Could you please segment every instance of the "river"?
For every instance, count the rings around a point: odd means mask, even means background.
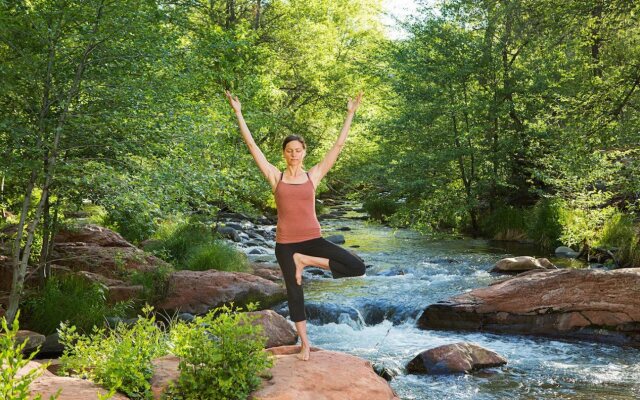
[[[343,217],[322,220],[323,235],[342,234],[346,240],[345,247],[354,249],[368,265],[366,277],[335,280],[305,273],[304,283],[305,299],[310,312],[308,330],[313,346],[349,353],[386,367],[398,374],[389,382],[401,399],[472,399],[476,400],[507,399],[640,399],[640,350],[596,343],[557,340],[527,336],[466,332],[421,330],[416,327],[416,320],[426,306],[460,293],[484,286],[501,277],[488,272],[496,261],[506,256],[523,255],[544,256],[529,246],[514,246],[483,240],[464,239],[432,240],[410,230],[391,228],[352,218],[359,215],[353,210]],[[474,342],[507,357],[508,365],[471,374],[434,376],[407,374],[403,367],[422,350],[460,341]],[[340,231],[341,227],[349,227],[350,231]]]

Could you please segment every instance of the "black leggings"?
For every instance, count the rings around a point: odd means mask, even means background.
[[[304,304],[304,298],[302,286],[297,284],[295,277],[296,268],[293,258],[293,253],[299,253],[311,256],[325,258],[329,258],[329,266],[334,278],[361,276],[365,274],[365,265],[363,261],[345,249],[321,237],[300,242],[283,244],[276,242],[275,251],[276,257],[283,274],[286,285],[289,311],[291,320],[295,322],[306,320]]]

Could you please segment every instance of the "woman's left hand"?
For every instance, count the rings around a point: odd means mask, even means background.
[[[347,107],[348,111],[348,113],[355,113],[361,102],[363,95],[363,91],[359,92],[355,99],[349,99]]]

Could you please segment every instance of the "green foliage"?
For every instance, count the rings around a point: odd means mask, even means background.
[[[272,366],[272,360],[263,349],[267,338],[261,334],[262,326],[251,324],[252,318],[247,313],[233,312],[231,308],[224,306],[196,318],[192,323],[177,322],[171,329],[172,352],[181,358],[179,366],[181,375],[167,397],[174,399],[242,399],[246,399],[250,392],[260,384],[259,373]],[[251,303],[247,308],[251,312],[255,308]]]
[[[71,274],[60,277],[54,276],[47,280],[43,289],[25,302],[29,313],[28,325],[32,329],[46,335],[54,333],[62,321],[75,326],[80,332],[90,332],[94,326],[100,327],[104,325],[106,316],[124,316],[130,307],[129,302],[121,302],[111,306],[107,304],[105,296],[106,288],[101,284],[91,282],[80,276]]]
[[[371,197],[363,201],[363,206],[364,210],[368,213],[370,217],[376,220],[383,222],[387,220],[391,216],[398,210],[398,205],[392,198],[379,196],[381,197]]]
[[[609,206],[600,208],[578,208],[566,209],[562,221],[562,233],[560,238],[563,243],[569,246],[581,247],[584,244],[591,246],[595,245],[602,233],[603,225],[617,212],[614,207]]]
[[[166,252],[169,257],[167,261],[173,262],[177,265],[184,265],[185,261],[190,253],[197,247],[211,243],[215,240],[211,228],[203,224],[197,223],[185,223],[180,225],[172,231],[170,235],[160,243],[155,245],[156,249]]]
[[[164,238],[150,244],[146,249],[152,251],[172,263],[179,269],[200,270],[215,269],[225,271],[248,271],[248,260],[246,256],[229,245],[218,239],[207,225],[197,222],[184,222],[176,225],[166,224],[162,234]]]
[[[490,214],[485,217],[481,222],[483,232],[493,238],[499,240],[511,240],[519,238],[522,239],[522,235],[526,236],[527,226],[529,219],[529,210],[504,205],[498,207]]]
[[[166,296],[168,289],[168,283],[170,275],[173,270],[171,267],[160,266],[149,270],[134,270],[128,278],[129,281],[134,284],[143,286],[143,292],[140,300],[144,303],[154,304],[162,299]]]
[[[616,211],[607,221],[602,229],[601,235],[597,244],[600,246],[613,249],[618,261],[619,265],[623,267],[633,268],[640,267],[640,235],[638,232],[638,228],[631,217]]]
[[[197,247],[190,251],[188,256],[184,264],[184,269],[203,271],[201,270],[215,269],[221,271],[234,271],[245,272],[249,270],[249,265],[247,256],[243,253],[237,250],[227,243],[220,241],[215,241]]]
[[[95,328],[91,334],[80,334],[74,326],[63,325],[60,331],[60,341],[65,347],[64,353],[60,359],[63,373],[89,379],[106,387],[111,390],[115,389],[124,393],[130,398],[137,399],[152,399],[150,380],[153,374],[152,360],[167,353],[166,335],[156,323],[151,307],[144,307],[143,313],[131,327],[121,322],[112,330],[108,330]]]
[[[541,247],[547,249],[551,249],[561,244],[560,240],[563,233],[563,222],[565,222],[567,213],[565,203],[559,199],[543,198],[536,203],[531,212],[531,217],[528,229],[528,236],[533,240]]]
[[[19,329],[19,311],[9,329],[5,316],[0,320],[1,328],[4,333],[0,333],[0,399],[7,400],[24,400],[31,399],[29,389],[29,385],[43,373],[47,368],[48,364],[44,364],[37,368],[32,369],[27,373],[19,377],[17,374],[20,369],[28,364],[35,356],[37,352],[33,352],[25,359],[22,352],[26,346],[28,341],[26,340],[19,344],[16,343],[16,336]],[[58,398],[59,392],[55,396],[50,396],[49,400]],[[32,398],[38,400],[42,398],[40,394]]]

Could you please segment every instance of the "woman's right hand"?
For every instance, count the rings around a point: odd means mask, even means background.
[[[237,96],[234,98],[228,90],[225,90],[225,94],[230,104],[234,111],[234,112],[238,113],[241,112],[241,104]]]

